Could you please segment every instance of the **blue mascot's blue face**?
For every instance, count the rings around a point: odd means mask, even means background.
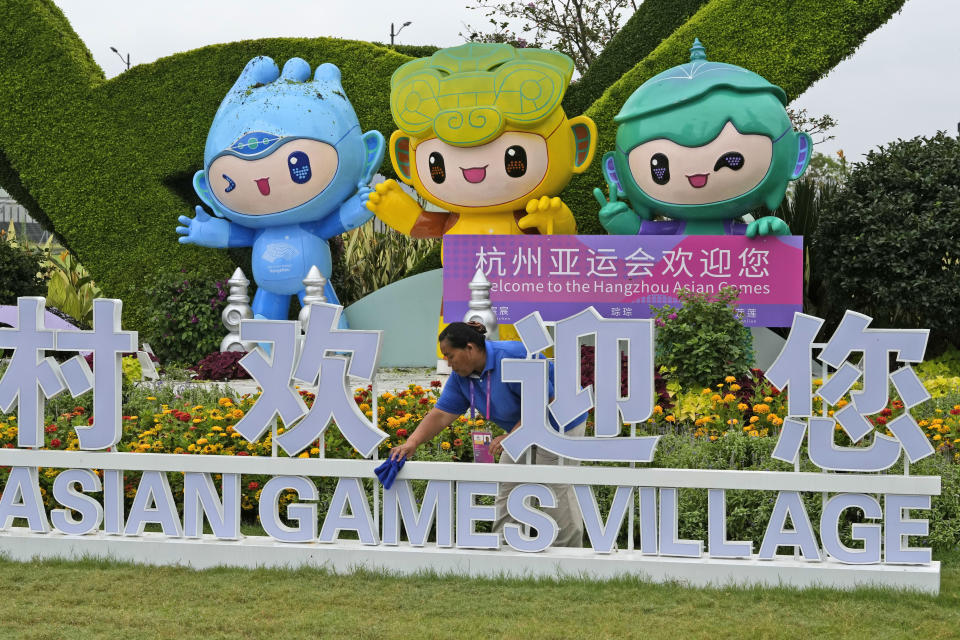
[[[193,183],[200,196],[217,214],[243,226],[257,228],[314,221],[324,218],[370,180],[376,167],[372,160],[382,149],[382,139],[375,131],[362,135],[356,115],[341,86],[339,69],[331,64],[319,65],[311,81],[309,64],[298,58],[289,59],[281,72],[270,58],[258,57],[249,62],[217,111],[206,142],[203,171],[197,173]]]

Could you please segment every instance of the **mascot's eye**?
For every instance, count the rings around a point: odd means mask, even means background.
[[[446,177],[445,163],[442,155],[437,152],[432,152],[429,156],[429,171],[433,182],[440,184],[444,182]]]
[[[669,161],[666,155],[659,153],[655,153],[650,160],[651,175],[654,182],[659,185],[664,185],[668,183],[670,179],[669,166]]]
[[[744,157],[739,152],[728,152],[720,157],[715,164],[714,171],[717,171],[722,168],[726,167],[736,171],[742,168],[744,163]]]
[[[303,184],[310,180],[312,176],[311,168],[308,155],[301,151],[295,151],[288,156],[288,167],[291,178],[295,184]]]
[[[507,175],[513,178],[518,178],[524,175],[527,169],[527,156],[523,147],[515,145],[510,147],[505,151],[504,162]]]
[[[231,192],[236,186],[235,182],[231,178],[225,174],[222,174],[222,177],[226,180],[228,184],[225,190],[226,194],[227,193]]]

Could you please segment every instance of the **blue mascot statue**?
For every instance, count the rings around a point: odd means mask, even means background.
[[[194,218],[179,216],[179,242],[217,248],[252,246],[253,277],[258,287],[251,307],[256,318],[287,319],[291,295],[297,294],[302,302],[304,291],[303,280],[312,265],[316,265],[328,280],[325,294],[329,303],[340,303],[329,282],[332,265],[328,239],[364,224],[373,215],[366,205],[371,190],[367,184],[381,165],[386,147],[379,131],[361,132],[357,117],[342,88],[340,71],[334,64],[320,64],[311,80],[309,63],[299,58],[288,59],[281,74],[272,59],[258,56],[248,63],[218,109],[206,141],[203,169],[194,175],[194,189],[202,201],[213,211],[212,217],[199,205]]]

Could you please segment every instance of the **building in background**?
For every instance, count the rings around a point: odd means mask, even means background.
[[[30,241],[36,243],[44,243],[51,233],[43,229],[41,225],[30,217],[25,207],[16,202],[6,191],[0,189],[0,229],[6,230],[12,222],[18,235],[26,234]]]

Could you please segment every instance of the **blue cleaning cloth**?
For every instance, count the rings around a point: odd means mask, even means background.
[[[389,490],[392,486],[396,476],[405,463],[405,459],[396,460],[392,459],[388,459],[375,469],[375,473],[383,488]]]

